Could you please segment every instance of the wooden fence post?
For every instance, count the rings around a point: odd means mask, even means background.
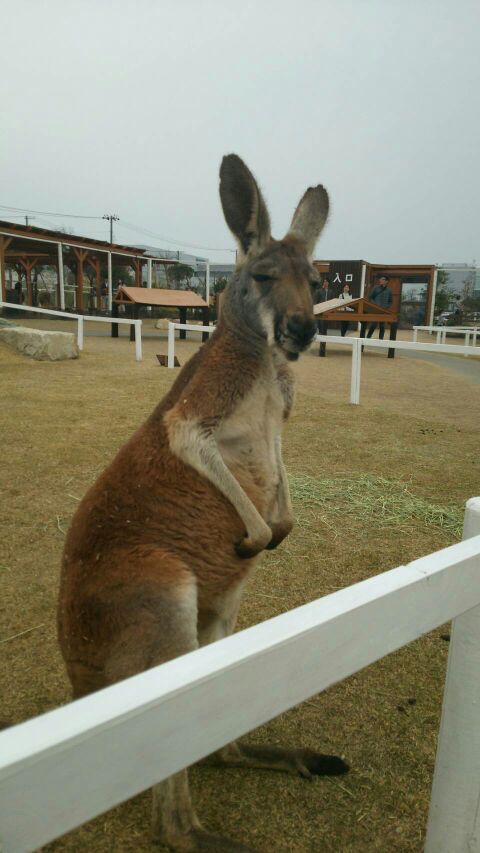
[[[78,316],[77,333],[77,342],[79,350],[82,351],[84,347],[84,320],[83,316]]]
[[[353,339],[352,350],[352,365],[351,380],[350,403],[358,405],[360,398],[361,361],[362,346],[364,341],[364,338]]]
[[[136,357],[136,361],[142,361],[142,335],[141,333],[142,321],[137,319],[134,325],[135,345]]]
[[[480,605],[453,619],[446,681],[429,816],[425,853],[478,853],[480,847]],[[469,499],[466,505],[463,540],[480,534],[480,497]],[[480,574],[480,557],[478,568]]]

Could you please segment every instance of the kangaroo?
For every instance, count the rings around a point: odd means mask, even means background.
[[[222,311],[216,330],[183,368],[169,392],[146,421],[126,443],[79,504],[67,535],[63,557],[58,617],[59,639],[75,699],[224,637],[233,632],[243,589],[262,550],[275,548],[289,533],[294,521],[281,448],[282,424],[290,413],[294,397],[294,377],[288,364],[310,345],[316,332],[310,286],[318,282],[311,262],[314,246],[328,216],[328,194],[322,186],[308,189],[298,205],[287,235],[279,242],[271,237],[268,211],[253,175],[237,155],[224,156],[220,171],[220,195],[226,221],[238,243],[238,265],[225,293]],[[191,804],[186,769],[153,788],[153,837],[177,851],[248,851],[246,846],[204,831]],[[232,743],[213,756],[221,764],[282,770],[301,775],[346,773],[347,765],[339,758],[305,750]]]

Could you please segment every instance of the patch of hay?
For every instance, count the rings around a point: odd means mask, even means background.
[[[409,484],[402,481],[376,476],[358,474],[351,477],[323,478],[316,478],[309,476],[291,476],[289,480],[293,503],[301,507],[319,510],[324,522],[338,515],[339,511],[354,515],[357,521],[361,520],[364,524],[374,521],[378,530],[398,526],[415,520],[429,526],[440,528],[460,539],[463,522],[463,508],[455,506],[441,506],[414,495],[410,490]]]

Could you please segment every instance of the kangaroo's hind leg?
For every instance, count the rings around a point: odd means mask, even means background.
[[[205,758],[205,762],[219,765],[279,770],[310,779],[315,775],[341,775],[349,771],[349,766],[343,759],[335,755],[323,754],[307,748],[291,748],[272,745],[247,744],[235,741],[226,745],[215,753]],[[242,582],[223,598],[216,614],[209,619],[199,619],[199,645],[205,645],[230,635],[234,630],[243,587]]]
[[[108,682],[112,683],[168,661],[198,648],[198,621],[196,580],[186,567],[179,567],[170,581],[158,583],[152,580],[142,585],[136,584],[122,591],[122,605],[116,607],[117,617],[122,616],[123,630],[118,633],[105,666],[105,674]],[[217,851],[246,853],[250,849],[227,839],[212,835],[204,831],[193,807],[190,795],[187,770],[185,769],[153,787],[152,827],[154,838],[175,851]],[[165,560],[162,559],[164,574],[166,569]]]

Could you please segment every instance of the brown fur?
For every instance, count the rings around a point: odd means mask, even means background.
[[[84,497],[73,519],[65,542],[58,615],[59,641],[76,698],[220,638],[233,630],[243,586],[257,555],[264,547],[274,547],[291,531],[292,519],[286,476],[281,457],[280,432],[293,403],[293,377],[286,362],[307,346],[314,328],[309,282],[313,270],[298,232],[278,242],[270,238],[268,214],[258,187],[245,165],[232,155],[222,166],[222,198],[227,220],[249,230],[236,233],[242,252],[239,270],[227,293],[221,322],[212,336],[182,370],[169,393],[118,454]],[[154,831],[175,850],[247,849],[204,834],[191,806],[185,770],[154,790]],[[273,766],[309,775],[304,751],[264,751],[233,745],[219,754],[219,760],[258,766]],[[296,220],[308,222],[308,241],[322,226],[326,216],[324,208],[316,218],[297,208]],[[325,205],[326,192],[312,190],[313,196]]]

